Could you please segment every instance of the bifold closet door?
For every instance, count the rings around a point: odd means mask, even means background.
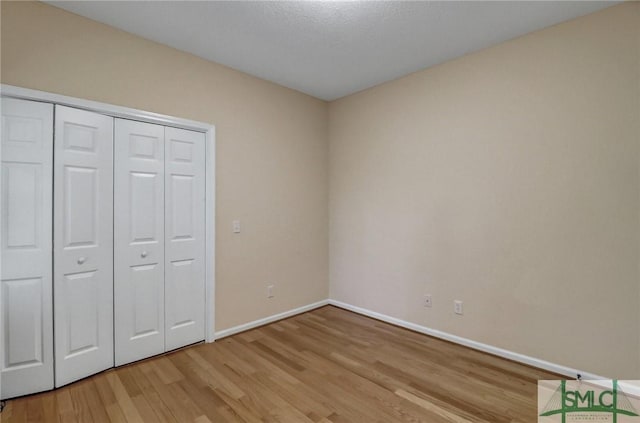
[[[54,201],[54,293],[55,361],[55,383],[57,387],[114,366],[113,331],[113,118],[95,113],[56,105],[55,112]]]
[[[204,261],[205,231],[205,137],[203,133],[167,127],[165,131],[165,306],[166,332],[166,349],[170,350],[204,340],[205,296],[205,265]]]
[[[114,232],[115,238],[114,267],[115,347],[115,364],[120,365],[165,352],[164,306],[164,126],[121,119],[115,119],[115,163]]]
[[[0,278],[1,291],[0,362],[1,376],[0,397],[4,399],[46,390],[53,388],[52,268],[52,172],[53,150],[53,106],[49,104],[6,98],[2,98],[2,109],[1,169],[2,173],[1,202],[1,258],[2,262]]]

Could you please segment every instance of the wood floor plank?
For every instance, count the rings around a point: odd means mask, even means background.
[[[438,423],[520,423],[536,421],[537,379],[559,379],[557,375],[394,326],[331,306],[327,306],[208,344],[200,344],[105,372],[50,392],[10,400],[0,416],[2,422],[77,422],[116,423],[147,422],[172,423],[177,422],[214,423],[223,422],[276,423],[415,422]]]
[[[86,400],[92,416],[95,423],[109,423],[109,417],[103,404],[101,400],[97,389],[95,383],[93,379],[88,379],[88,383],[84,385],[83,390]]]
[[[132,400],[119,377],[119,374],[125,373],[125,369],[121,372],[113,372],[107,375],[107,380],[114,394],[116,401],[123,413],[127,421],[133,423],[137,423],[143,421],[132,401]]]
[[[190,422],[203,413],[192,403],[187,400],[186,396],[174,383],[168,384],[164,383],[156,371],[157,367],[150,361],[143,367],[143,371],[150,383],[157,392],[162,403],[166,404],[171,413],[178,422]]]
[[[127,421],[125,416],[118,403],[112,403],[105,407],[110,420],[113,423],[126,423]]]
[[[14,408],[12,403],[7,403],[0,414],[0,422],[5,422],[12,418]],[[13,421],[18,421],[15,417]]]
[[[39,398],[35,397],[29,399],[27,403],[26,412],[26,423],[36,423],[41,422],[44,418],[44,404]]]
[[[162,400],[157,392],[142,370],[141,365],[131,365],[129,370],[133,377],[135,382],[138,386],[142,395],[155,413],[155,420],[159,423],[172,423],[177,421],[167,406]]]
[[[55,395],[51,395],[50,393],[46,393],[38,395],[43,404],[43,421],[57,421],[58,409],[57,402]],[[109,423],[108,422],[99,422],[102,423]],[[100,408],[102,411],[101,403]],[[1,417],[0,421],[2,421]]]
[[[78,421],[81,422],[93,423],[94,421],[88,401],[84,392],[85,385],[90,384],[90,380],[84,380],[69,386],[69,391],[73,406],[73,410]]]
[[[395,392],[398,396],[408,400],[413,403],[444,418],[448,421],[456,423],[472,423],[471,421],[454,413],[436,405],[429,401],[419,397],[409,392],[400,389]]]
[[[66,423],[77,422],[76,416],[76,412],[74,408],[73,401],[71,397],[71,388],[72,387],[68,386],[64,388],[53,392],[57,400],[59,413],[58,416],[61,423]]]

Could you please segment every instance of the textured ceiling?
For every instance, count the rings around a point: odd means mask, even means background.
[[[332,100],[410,73],[566,20],[590,13],[611,5],[616,2],[536,2],[488,2],[482,1],[460,2],[431,2],[368,1],[354,2],[326,1],[263,1],[259,2],[247,1],[159,1],[53,1],[48,3],[89,18],[303,92],[325,100]]]

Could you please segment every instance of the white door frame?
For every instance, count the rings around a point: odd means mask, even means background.
[[[0,84],[0,96],[37,101],[62,105],[95,112],[111,116],[115,118],[123,118],[201,132],[205,134],[206,152],[206,169],[205,188],[206,192],[205,221],[205,342],[211,342],[215,341],[215,149],[215,126],[207,123],[185,119],[99,102],[4,84]]]

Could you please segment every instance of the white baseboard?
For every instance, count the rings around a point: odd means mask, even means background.
[[[609,379],[599,375],[539,359],[465,338],[386,315],[370,310],[332,299],[327,299],[250,322],[215,332],[215,340],[262,326],[279,320],[297,315],[329,304],[347,310],[417,332],[452,342],[464,346],[500,357],[559,374],[574,379],[578,373],[585,380]]]
[[[331,305],[373,318],[398,326],[458,344],[517,362],[566,376],[570,378],[575,378],[577,374],[581,375],[583,380],[608,379],[601,376],[580,370],[553,363],[511,351],[475,341],[445,332],[433,329],[376,312],[339,301],[331,299],[327,302]]]
[[[243,324],[219,331],[215,332],[215,339],[226,337],[242,332],[277,321],[286,318],[312,310],[329,304],[329,300],[324,300],[303,306],[270,316]]]

